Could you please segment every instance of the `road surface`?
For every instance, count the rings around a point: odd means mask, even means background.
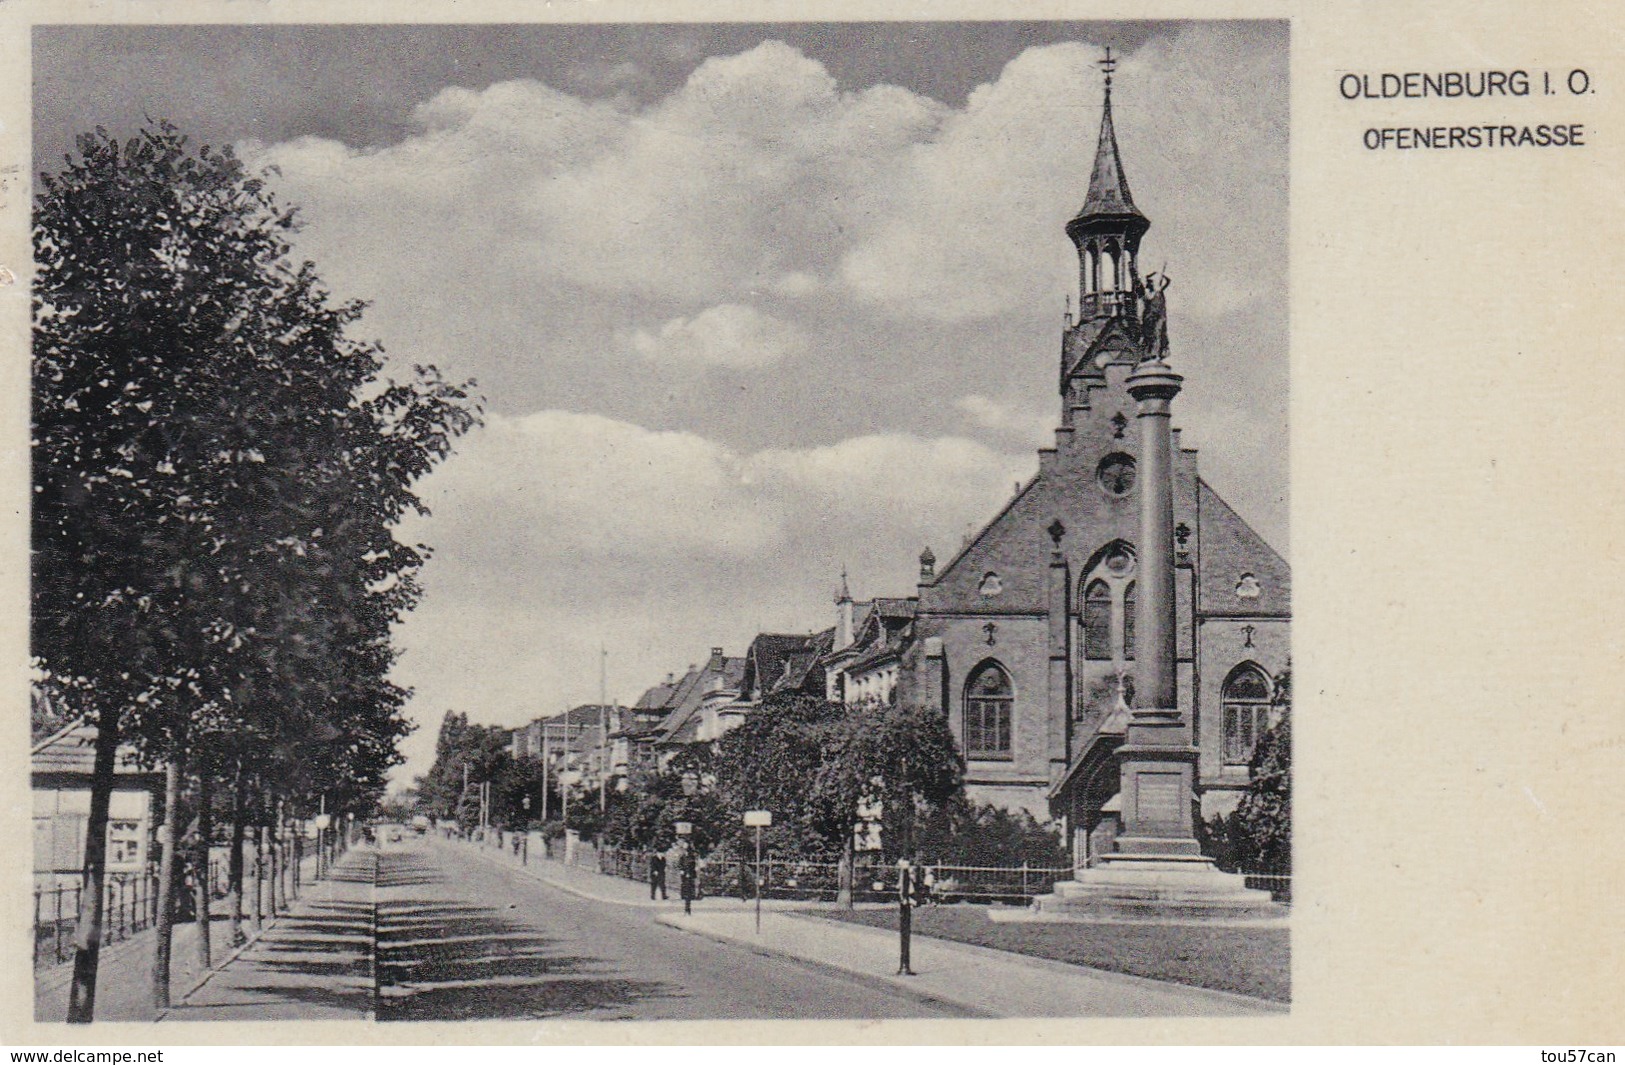
[[[693,935],[655,922],[656,909],[583,899],[480,856],[464,845],[409,836],[405,841],[347,855],[325,899],[313,893],[307,903],[167,1016],[167,1020],[280,1020],[377,1016],[378,1021],[541,1019],[851,1019],[966,1016],[954,1008],[823,967]]]

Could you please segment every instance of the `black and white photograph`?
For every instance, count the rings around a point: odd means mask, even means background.
[[[318,1058],[481,1046],[500,1056],[585,1045],[914,1044],[963,1056],[999,1045],[1530,1043],[1516,1059],[1605,1063],[1618,988],[1621,620],[1618,305],[1619,41],[1569,9],[1402,12],[1399,5],[941,6],[423,3],[415,6],[13,0],[0,11],[0,482],[11,489],[0,589],[14,712],[0,844],[17,857],[0,905],[13,945],[0,1041],[65,1053],[12,1060],[167,1065],[165,1056],[74,1058],[64,1047],[306,1046]]]
[[[40,1022],[648,1020],[1268,1016],[1289,1010],[1291,611],[1287,508],[1287,23],[1281,21],[503,25],[43,25],[34,27],[32,713],[34,1016]]]

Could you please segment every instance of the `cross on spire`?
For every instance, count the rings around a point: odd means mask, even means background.
[[[1096,63],[1104,71],[1105,91],[1109,97],[1112,83],[1112,75],[1119,61],[1112,54],[1111,47],[1108,43],[1105,47],[1105,57]]]

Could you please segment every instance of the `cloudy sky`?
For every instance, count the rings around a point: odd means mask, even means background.
[[[400,679],[416,689],[405,779],[427,767],[439,718],[450,709],[508,726],[597,697],[599,645],[609,648],[609,695],[625,701],[719,645],[737,655],[756,631],[809,631],[832,623],[831,591],[845,565],[857,596],[910,594],[921,547],[946,557],[1028,477],[1058,415],[1056,380],[1063,299],[1076,290],[1076,265],[1061,227],[1083,199],[1101,111],[1100,44],[1122,53],[1113,106],[1128,182],[1152,226],[1143,259],[1169,272],[1174,361],[1188,381],[1175,413],[1210,482],[1283,551],[1287,550],[1287,34],[1283,23],[898,23],[883,25],[376,27],[60,27],[35,31],[36,169],[51,169],[81,128],[134,129],[144,114],[171,119],[202,143],[234,143],[303,214],[298,244],[338,295],[373,301],[362,328],[403,365],[431,361],[451,377],[477,378],[489,419],[422,488],[435,516],[401,533],[434,544],[424,603],[403,629]]]

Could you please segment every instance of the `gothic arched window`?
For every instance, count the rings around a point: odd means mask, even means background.
[[[1250,762],[1254,748],[1267,725],[1273,686],[1264,671],[1253,663],[1241,663],[1226,678],[1222,691],[1224,731],[1224,759],[1227,764],[1246,764]]]
[[[997,662],[986,662],[975,671],[966,684],[963,726],[963,740],[967,759],[1009,759],[1012,755],[1011,733],[1013,689],[1008,673]]]
[[[1132,661],[1135,657],[1136,584],[1132,582],[1127,585],[1124,595],[1123,627],[1124,659]]]
[[[1097,580],[1088,585],[1083,606],[1084,654],[1087,659],[1098,660],[1108,660],[1112,658],[1111,639],[1111,618],[1112,606],[1110,590],[1104,581]]]

